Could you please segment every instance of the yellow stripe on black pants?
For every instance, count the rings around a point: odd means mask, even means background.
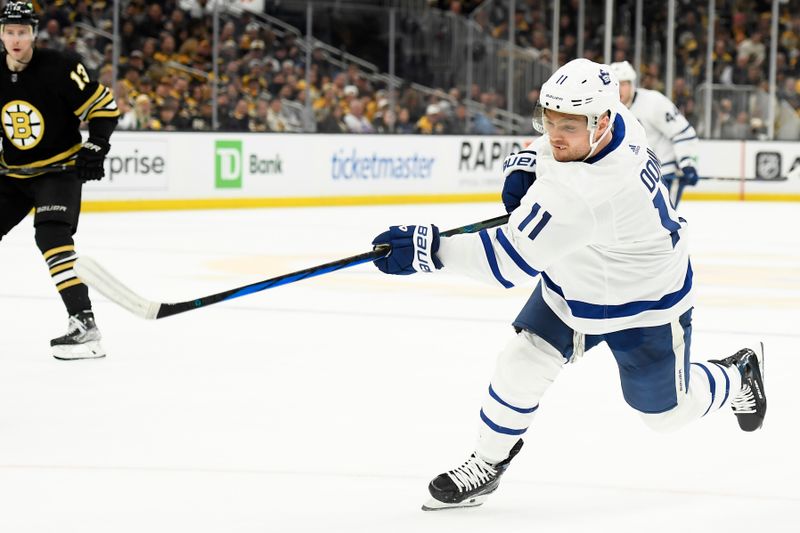
[[[63,290],[81,283],[74,272],[73,267],[77,258],[73,245],[67,245],[48,250],[43,255],[47,263],[50,274],[56,287],[59,292]]]

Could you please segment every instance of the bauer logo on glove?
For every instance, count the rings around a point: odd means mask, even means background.
[[[436,256],[439,246],[439,229],[434,225],[405,225],[403,226],[391,226],[389,230],[378,235],[372,242],[373,246],[390,245],[390,250],[387,255],[374,261],[377,268],[386,274],[407,275],[417,272],[430,272],[442,268],[442,264]]]
[[[428,226],[417,226],[415,237],[415,254],[414,261],[412,266],[416,271],[431,272],[432,260],[430,247],[432,239],[430,237],[431,231]]]
[[[526,172],[534,173],[536,169],[536,159],[537,153],[532,150],[522,150],[518,153],[510,153],[505,159],[502,167],[505,178],[506,177],[515,171],[520,170]]]
[[[110,144],[103,139],[89,138],[77,153],[75,166],[79,178],[83,181],[99,180],[103,178],[105,174],[104,169],[104,163],[106,155],[110,149]]]

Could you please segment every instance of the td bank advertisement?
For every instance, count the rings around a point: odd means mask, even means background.
[[[284,205],[291,205],[291,199],[331,199],[330,205],[336,205],[336,198],[362,198],[363,202],[421,201],[427,198],[452,201],[489,199],[499,195],[503,183],[502,164],[506,155],[528,145],[529,138],[511,137],[396,135],[262,134],[139,132],[115,132],[111,140],[111,150],[105,164],[106,176],[102,181],[89,183],[83,188],[86,201],[169,200],[281,199]],[[703,141],[699,169],[702,178],[698,186],[687,192],[716,192],[741,196],[744,190],[774,195],[800,195],[800,177],[795,177],[800,161],[800,143],[720,141]],[[279,205],[266,202],[246,205]]]
[[[216,193],[232,195],[242,194],[288,197],[339,196],[430,193],[445,193],[452,184],[443,171],[446,154],[443,147],[437,147],[437,143],[387,143],[385,139],[368,136],[324,135],[253,135],[240,137],[220,137],[213,140],[213,185]]]

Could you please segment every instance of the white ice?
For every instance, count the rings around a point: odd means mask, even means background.
[[[579,364],[568,367],[547,394],[522,451],[487,504],[476,509],[423,513],[429,479],[464,460],[473,447],[479,407],[498,352],[513,333],[509,324],[527,297],[528,289],[501,290],[446,274],[388,277],[367,264],[153,322],[140,319],[93,292],[97,318],[109,356],[103,360],[63,362],[50,357],[48,340],[65,332],[66,317],[35,244],[30,217],[0,242],[0,533],[255,532],[748,532],[800,532],[800,332],[800,204],[685,202],[681,213],[690,220],[698,299],[694,316],[693,359],[722,358],[753,340],[765,341],[769,409],[763,431],[741,433],[731,411],[718,412],[673,435],[652,434],[622,399],[615,364],[605,347],[594,348]],[[79,252],[93,257],[142,295],[164,302],[190,299],[370,250],[371,238],[389,224],[433,222],[446,229],[502,214],[498,204],[471,204],[149,213],[84,214],[77,240]]]

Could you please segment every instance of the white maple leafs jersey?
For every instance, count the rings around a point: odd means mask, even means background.
[[[662,185],[657,160],[648,147],[644,130],[627,108],[620,104],[611,143],[596,155],[584,162],[559,162],[554,159],[546,134],[527,147],[526,155],[535,155],[536,179],[506,225],[472,234],[463,234],[442,238],[437,255],[447,271],[459,273],[508,288],[537,281],[540,275],[545,303],[568,325],[583,334],[602,334],[629,328],[666,324],[692,307],[692,275],[687,248],[687,224],[670,205],[666,188]]]
[[[696,166],[699,147],[699,143],[695,129],[668,98],[660,92],[652,90],[636,88],[630,110],[644,127],[649,144],[660,160],[663,174],[676,173],[677,168],[682,168],[689,165]]]

